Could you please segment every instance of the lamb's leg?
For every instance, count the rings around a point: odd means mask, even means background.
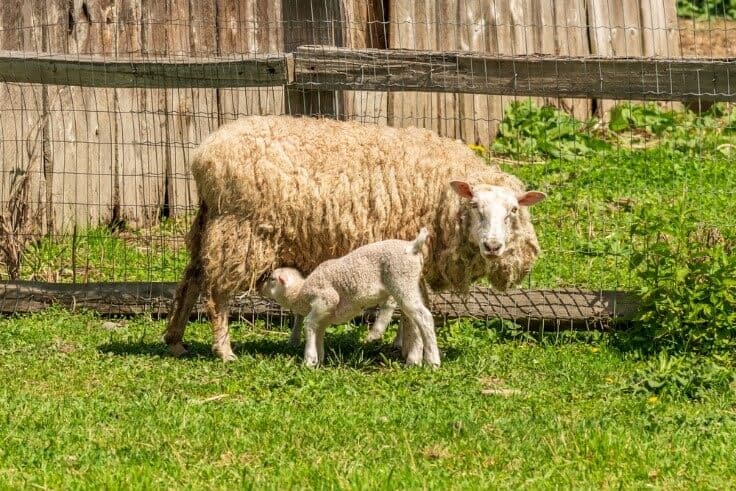
[[[392,298],[388,298],[380,307],[374,323],[366,337],[366,342],[376,341],[381,339],[386,329],[392,318],[394,312],[397,307],[396,301]]]
[[[293,324],[289,340],[290,345],[294,347],[298,347],[301,341],[301,333],[303,328],[303,324],[304,318],[296,313],[293,317]]]
[[[393,347],[402,350],[402,353],[404,353],[403,349],[404,343],[405,345],[404,338],[406,337],[405,330],[405,325],[408,321],[405,315],[402,315],[398,324],[397,331],[392,344]]]
[[[408,292],[398,292],[396,297],[402,310],[407,316],[411,322],[413,332],[417,328],[423,344],[423,356],[425,361],[432,366],[438,367],[440,364],[440,357],[435,335],[433,318],[431,313],[424,305],[422,301],[422,294],[419,288]],[[407,355],[407,363],[409,363],[408,353]],[[416,348],[416,345],[409,348]]]
[[[175,356],[183,356],[187,351],[182,341],[187,322],[191,311],[199,295],[199,286],[201,282],[199,271],[198,258],[192,258],[184,273],[184,277],[177,288],[175,298],[170,312],[166,331],[164,335],[164,341],[168,346],[171,353]]]
[[[313,309],[305,318],[304,324],[305,330],[305,336],[306,340],[304,354],[304,365],[313,368],[318,366],[324,359],[324,334],[326,327],[324,321],[320,320]]]
[[[330,318],[339,303],[339,294],[331,290],[321,292],[323,296],[314,300],[311,305],[311,310],[304,320],[304,326],[306,339],[304,355],[304,364],[309,367],[315,367],[324,361],[324,334]]]
[[[419,329],[414,322],[408,319],[405,319],[401,334],[402,343],[401,348],[402,356],[404,359],[407,366],[421,366],[423,359],[423,343]]]
[[[224,361],[232,361],[238,359],[232,350],[229,334],[228,323],[229,318],[228,299],[228,295],[218,292],[212,292],[206,304],[209,317],[212,324],[213,338],[212,351],[220,358]]]

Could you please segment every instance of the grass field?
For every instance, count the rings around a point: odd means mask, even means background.
[[[624,336],[591,332],[531,334],[510,323],[460,321],[441,326],[438,335],[444,361],[441,370],[405,369],[389,344],[391,329],[382,343],[363,345],[364,327],[337,326],[327,334],[328,366],[314,371],[301,368],[301,351],[288,345],[286,328],[235,323],[232,334],[239,361],[224,365],[210,355],[208,325],[193,322],[187,334],[194,356],[180,360],[168,357],[160,339],[164,323],[145,318],[111,321],[88,314],[51,310],[39,315],[0,319],[0,488],[319,488],[475,489],[493,487],[562,488],[681,488],[726,489],[736,486],[736,364],[727,347],[735,345],[733,284],[727,258],[702,274],[725,287],[717,292],[700,282],[671,302],[659,300],[667,329],[642,330],[645,336],[688,340],[690,326],[697,326],[700,346],[721,346],[721,352],[699,357],[681,350],[661,351],[662,341],[653,354]],[[558,112],[521,105],[510,109],[490,158],[550,197],[534,209],[534,219],[544,254],[523,286],[636,290],[647,277],[630,269],[631,254],[647,237],[632,233],[632,225],[650,210],[687,210],[689,223],[705,224],[731,240],[736,234],[732,203],[736,186],[736,112],[722,106],[703,116],[670,112],[653,105],[618,108],[607,129],[592,121],[579,123]],[[182,237],[188,225],[187,216],[144,230],[89,230],[72,239],[43,239],[27,248],[22,270],[23,278],[52,281],[177,281],[186,260]],[[670,268],[670,278],[703,278],[686,269]],[[660,243],[664,259],[675,257],[671,240]],[[663,225],[672,239],[682,233],[675,221]],[[709,263],[696,256],[701,273]]]
[[[631,392],[631,374],[645,363],[589,332],[570,337],[552,333],[544,338],[513,337],[498,325],[456,323],[445,326],[439,334],[445,365],[439,370],[403,369],[388,344],[364,346],[360,341],[365,329],[339,328],[328,334],[329,359],[325,369],[301,369],[299,352],[287,344],[287,331],[267,331],[247,324],[233,327],[239,361],[224,365],[210,357],[208,328],[200,323],[189,326],[195,356],[180,361],[167,356],[159,338],[164,324],[143,319],[112,326],[93,316],[51,311],[40,315],[0,320],[0,488],[255,488],[316,487],[475,489],[491,487],[670,488],[725,489],[736,485],[736,397],[733,391],[703,391],[697,403],[684,397]]]

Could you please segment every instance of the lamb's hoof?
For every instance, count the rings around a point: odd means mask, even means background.
[[[296,348],[300,346],[301,342],[301,337],[299,336],[291,336],[288,341],[290,346]]]
[[[424,359],[427,365],[433,369],[439,368],[441,364],[440,357],[439,353],[424,353]]]
[[[169,351],[171,355],[178,358],[182,357],[188,354],[187,346],[182,343],[177,343],[169,345]]]
[[[366,335],[365,340],[365,342],[368,343],[376,342],[381,340],[383,335],[371,332],[370,332]]]
[[[316,368],[319,364],[318,360],[317,359],[305,358],[303,365],[308,368]]]
[[[405,365],[408,367],[418,367],[422,366],[422,364],[423,360],[421,356],[414,356],[410,355],[406,357]]]

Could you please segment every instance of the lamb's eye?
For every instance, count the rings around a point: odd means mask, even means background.
[[[512,213],[514,214],[518,212],[518,208],[519,207],[516,206],[512,207],[511,212]]]

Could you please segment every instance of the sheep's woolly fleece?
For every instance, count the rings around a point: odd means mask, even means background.
[[[521,180],[487,164],[462,142],[445,138],[425,129],[389,127],[331,120],[280,116],[249,116],[223,126],[207,137],[192,156],[192,169],[205,215],[203,230],[193,227],[190,244],[201,243],[201,264],[206,287],[224,293],[254,288],[259,278],[276,267],[292,266],[307,274],[323,261],[344,255],[359,246],[385,239],[412,240],[423,225],[429,228],[431,236],[424,274],[430,288],[464,290],[473,282],[485,276],[494,287],[503,290],[521,281],[538,255],[539,246],[527,209],[522,207],[518,227],[502,258],[486,262],[467,238],[467,205],[452,191],[449,181],[462,178],[478,189],[485,185],[503,186],[515,192],[525,191]]]

